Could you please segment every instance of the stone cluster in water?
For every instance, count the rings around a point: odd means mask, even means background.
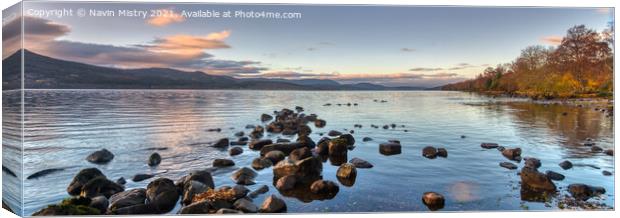
[[[253,159],[250,166],[240,168],[231,174],[231,179],[237,184],[233,187],[227,186],[215,187],[211,173],[218,168],[236,166],[232,159],[215,159],[212,164],[214,168],[205,170],[195,170],[175,181],[160,176],[149,183],[146,188],[124,189],[125,179],[121,178],[116,181],[111,181],[96,168],[86,168],[77,173],[66,190],[72,197],[61,202],[42,209],[32,215],[155,214],[161,214],[171,212],[179,202],[181,206],[178,214],[241,213],[278,213],[287,211],[286,203],[282,198],[275,195],[268,196],[259,207],[252,200],[270,189],[264,184],[252,191],[245,186],[255,184],[256,170],[273,169],[273,185],[282,196],[293,197],[305,202],[335,198],[340,188],[337,182],[322,179],[323,162],[329,160],[332,165],[339,166],[336,176],[340,184],[349,187],[354,185],[357,175],[357,170],[372,168],[374,164],[357,157],[348,160],[348,151],[353,150],[356,142],[353,129],[347,133],[333,130],[316,142],[309,137],[313,129],[308,125],[313,125],[317,128],[325,127],[327,122],[314,114],[305,114],[302,107],[297,106],[294,110],[284,109],[268,114],[262,114],[259,119],[266,125],[248,125],[244,127],[250,130],[248,134],[242,131],[235,133],[235,139],[223,138],[213,142],[211,146],[228,149],[229,156],[235,156],[244,152],[243,145],[258,152],[259,156]],[[521,197],[526,200],[543,201],[558,191],[552,180],[563,180],[564,176],[554,171],[539,172],[540,160],[533,158],[521,158],[521,148],[505,148],[495,143],[481,143],[482,148],[499,150],[509,161],[499,163],[500,166],[513,170],[519,168],[514,162],[526,161],[519,174],[521,179]],[[564,200],[563,202],[583,202],[591,197],[605,192],[604,188],[580,184],[572,184],[567,187],[572,196],[571,201]],[[421,201],[431,210],[438,210],[444,207],[445,197],[437,192],[424,192]],[[380,154],[388,156],[403,153],[400,140],[390,140],[379,144],[378,149]],[[105,148],[91,154],[85,159],[96,164],[105,164],[113,159],[114,155]],[[448,158],[448,150],[427,145],[422,150],[422,156],[431,159],[438,157]],[[155,151],[146,161],[149,166],[155,167],[161,163],[162,157]],[[591,146],[593,152],[602,152],[613,156],[613,150],[603,150],[589,139],[584,146]],[[280,139],[274,140],[263,138],[266,132],[272,135],[298,136],[296,140]],[[136,182],[152,178],[158,175],[148,174],[137,174],[131,179]],[[393,124],[380,126],[372,124],[372,128],[393,129],[406,126]],[[568,160],[559,164],[565,170],[573,166]],[[337,105],[357,106],[357,102]],[[365,136],[362,141],[366,142],[374,140]],[[220,127],[206,130],[220,132]],[[362,124],[355,124],[353,128],[362,128]],[[386,100],[374,100],[385,104]]]

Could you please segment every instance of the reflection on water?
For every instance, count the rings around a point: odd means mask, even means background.
[[[158,176],[177,179],[192,170],[209,168],[215,158],[229,158],[236,162],[236,166],[214,172],[215,186],[233,185],[230,175],[233,170],[249,165],[260,154],[244,146],[244,153],[230,158],[227,150],[207,146],[222,137],[236,138],[233,133],[244,131],[247,135],[251,130],[244,128],[248,124],[264,124],[259,119],[261,114],[298,105],[304,107],[307,114],[314,113],[328,122],[326,127],[320,129],[310,125],[313,130],[310,136],[315,142],[331,129],[346,132],[355,129],[356,146],[343,157],[326,157],[323,164],[322,179],[336,182],[341,187],[335,196],[313,196],[304,184],[290,192],[280,192],[274,186],[272,168],[257,171],[256,184],[247,187],[253,190],[264,184],[270,186],[270,191],[253,200],[259,205],[269,193],[284,196],[289,212],[353,211],[358,212],[403,211],[427,211],[427,207],[420,201],[422,194],[429,191],[441,193],[447,198],[443,210],[519,210],[525,204],[531,209],[551,209],[543,203],[521,201],[517,172],[498,167],[498,163],[506,160],[499,152],[479,148],[481,142],[495,142],[507,147],[522,147],[524,156],[533,156],[543,160],[541,170],[553,170],[564,174],[566,179],[555,184],[560,188],[578,182],[605,187],[608,193],[614,193],[613,177],[603,176],[600,170],[613,171],[613,157],[589,152],[580,144],[587,138],[593,138],[602,148],[613,148],[613,122],[595,110],[559,105],[538,105],[523,101],[499,101],[476,95],[456,92],[373,92],[243,91],[88,90],[30,90],[25,95],[24,175],[28,176],[45,169],[64,169],[24,182],[25,214],[31,214],[45,205],[57,202],[68,196],[65,190],[74,174],[84,167],[98,167],[111,181],[121,177],[129,178],[138,173],[158,174]],[[337,166],[355,157],[366,160],[375,166],[369,169],[358,169],[355,181],[340,181],[336,176]],[[116,155],[107,165],[94,165],[83,159],[90,153],[105,147]],[[378,144],[393,139],[400,140],[403,147],[400,155],[386,156],[379,154]],[[446,148],[450,154],[448,158],[426,159],[421,154],[422,148],[429,145]],[[601,169],[578,167],[564,171],[556,164],[563,160],[595,165]],[[158,167],[149,167],[146,160],[156,147],[163,158]],[[152,179],[139,182],[128,181],[125,188],[145,187]],[[266,133],[265,138],[284,138],[294,141],[297,137]],[[610,195],[601,201],[613,206],[614,196]],[[396,124],[395,128],[371,128],[391,124]],[[372,141],[363,142],[362,137],[372,137]],[[221,127],[221,132],[206,130]],[[361,124],[364,128],[354,128],[354,124]],[[347,106],[348,102],[359,104]]]
[[[17,90],[11,91],[3,91],[2,112],[2,182],[3,188],[2,186],[3,206],[5,202],[17,215],[21,215],[22,191],[21,187],[22,171],[22,165],[21,122],[21,92]]]

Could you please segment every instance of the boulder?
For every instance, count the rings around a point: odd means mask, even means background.
[[[269,139],[265,139],[261,140],[255,140],[249,143],[249,148],[254,150],[258,150],[262,149],[265,145],[268,145],[273,144],[273,141]]]
[[[400,154],[401,152],[401,147],[400,143],[388,142],[386,143],[381,143],[379,146],[379,152],[384,155],[391,155]]]
[[[525,167],[529,167],[534,169],[538,169],[541,165],[541,161],[539,159],[530,157],[526,157],[528,158],[524,158],[525,162]]]
[[[273,174],[276,179],[289,175],[296,175],[299,171],[299,166],[295,164],[296,163],[289,160],[284,160],[286,161],[281,161],[276,164],[273,168]]]
[[[602,174],[605,176],[611,176],[612,174],[610,171],[604,170],[603,169]]]
[[[114,182],[109,180],[105,176],[101,176],[90,180],[82,186],[81,193],[80,191],[80,196],[88,198],[93,198],[102,195],[108,198],[114,194],[124,191],[124,187]]]
[[[273,116],[272,116],[268,114],[262,114],[260,119],[261,119],[262,122],[265,122],[273,119]]]
[[[512,163],[508,162],[502,162],[499,164],[502,168],[503,167],[507,169],[513,170],[518,168],[518,166]]]
[[[608,149],[604,151],[605,154],[610,156],[614,156],[614,150],[612,149]]]
[[[572,184],[568,186],[568,190],[571,195],[577,200],[585,201],[592,197],[596,195],[603,194],[606,192],[604,188],[600,187],[595,187],[584,184],[578,183],[574,184]]]
[[[109,203],[108,210],[113,211],[122,208],[128,207],[136,205],[141,205],[145,204],[146,196],[146,189],[142,188],[136,188],[138,189],[133,189],[122,192],[117,193],[113,195],[109,198]]]
[[[315,127],[319,128],[323,128],[326,124],[326,121],[321,119],[316,119],[314,123],[315,123]]]
[[[102,149],[92,153],[86,157],[86,160],[92,163],[99,164],[104,164],[110,162],[114,157],[114,156],[111,152],[106,149]]]
[[[133,176],[132,179],[133,182],[138,182],[146,180],[151,178],[155,176],[151,174],[137,174]]]
[[[32,214],[32,216],[56,216],[79,215],[83,216],[90,215],[100,215],[101,211],[96,208],[90,207],[91,199],[87,198],[80,197],[76,198],[72,198],[64,200],[59,204],[54,205],[50,205]]]
[[[234,191],[235,199],[238,199],[246,197],[250,190],[243,185],[236,185],[232,187],[233,193]]]
[[[260,157],[259,158],[255,158],[252,162],[252,168],[256,170],[261,170],[265,168],[271,167],[273,164],[271,160],[266,158]]]
[[[315,152],[320,155],[328,155],[329,153],[329,142],[332,141],[328,138],[325,137],[320,140],[319,140],[315,149]]]
[[[334,130],[332,130],[328,132],[328,136],[334,137],[342,135],[342,132]]]
[[[372,164],[365,160],[355,157],[348,162],[352,164],[357,168],[372,168],[373,166]]]
[[[303,178],[320,176],[323,168],[322,166],[322,162],[318,157],[314,157],[312,156],[299,161],[296,161],[295,164],[298,168],[298,170],[296,174],[297,175]]]
[[[248,194],[248,197],[252,198],[256,198],[258,195],[263,194],[269,191],[269,189],[267,185],[261,185],[260,187]]]
[[[231,156],[235,156],[243,153],[243,148],[236,146],[234,147],[232,147],[229,151],[229,155]]]
[[[196,202],[181,208],[178,213],[181,214],[207,214],[214,210],[213,209],[208,201],[204,201]]]
[[[228,147],[230,143],[229,139],[227,138],[224,138],[220,139],[213,144],[213,147]]]
[[[545,173],[549,179],[553,180],[558,181],[564,180],[565,176],[559,173],[549,170],[545,172]]]
[[[292,161],[298,161],[306,158],[312,156],[312,153],[308,147],[303,147],[293,150],[289,155],[289,159]]]
[[[567,170],[573,167],[573,165],[570,161],[566,160],[560,163],[559,164],[559,165],[562,169]]]
[[[591,147],[591,151],[596,153],[603,152],[603,149],[601,147],[594,145]]]
[[[312,148],[316,147],[316,143],[307,135],[300,135],[296,141],[302,147]]]
[[[235,146],[241,146],[246,145],[248,144],[247,140],[245,141],[237,140],[239,141],[232,141],[231,140],[230,145]]]
[[[156,166],[160,164],[161,162],[161,156],[156,152],[152,154],[151,154],[149,158],[147,163],[148,163],[149,166]]]
[[[481,143],[481,147],[487,149],[493,149],[498,147],[500,146],[496,143]]]
[[[236,200],[233,205],[235,209],[236,209],[245,213],[255,213],[258,211],[258,207],[250,201],[244,198],[242,198],[237,200]]]
[[[194,170],[196,171],[191,171],[184,181],[182,181],[182,185],[181,188],[185,187],[186,183],[189,182],[194,181],[194,180],[204,184],[208,187],[210,188],[214,188],[214,181],[212,176],[210,172],[206,170]]]
[[[510,160],[514,160],[518,157],[520,157],[522,152],[521,148],[515,148],[513,149],[505,149],[502,151],[501,151],[503,156]]]
[[[272,144],[264,146],[260,151],[260,155],[263,156],[265,156],[268,152],[276,150],[283,152],[285,155],[285,156],[290,154],[293,150],[301,147],[301,145],[297,143],[274,143],[276,144]]]
[[[258,174],[251,169],[246,167],[244,167],[234,172],[231,177],[233,181],[237,184],[244,185],[250,185],[255,184],[254,179],[257,175]]]
[[[238,131],[240,132],[237,132],[233,135],[237,137],[241,137],[245,135],[246,134],[242,131]]]
[[[287,143],[291,142],[291,140],[283,138],[278,138],[276,141],[276,143]]]
[[[100,177],[106,177],[98,169],[94,168],[87,168],[78,172],[74,177],[67,188],[67,190],[68,194],[73,196],[80,195],[83,186],[89,181],[95,178]]]
[[[340,138],[336,138],[331,140],[328,142],[328,154],[331,156],[346,156],[348,149],[348,141],[345,139]]]
[[[227,167],[234,166],[235,164],[233,160],[227,159],[215,159],[214,161],[213,159],[212,166],[215,167]]]
[[[286,191],[294,189],[298,181],[297,176],[293,175],[287,175],[278,179],[276,183],[276,188],[281,191]]]
[[[443,148],[438,148],[437,151],[437,156],[445,158],[447,158],[448,154],[447,149]]]
[[[423,195],[422,200],[425,206],[426,205],[431,211],[435,211],[443,208],[445,204],[445,200],[444,196],[438,193],[434,192],[425,192]]]
[[[372,141],[373,139],[369,137],[365,137],[361,140],[364,142]]]
[[[279,213],[286,212],[287,208],[285,202],[281,199],[275,196],[275,195],[271,195],[265,199],[259,210],[259,212],[264,213]]]
[[[208,190],[209,188],[208,186],[200,182],[195,180],[191,180],[184,183],[185,184],[182,190],[182,204],[185,205],[189,205],[193,203],[193,199],[196,194],[202,193]]]
[[[435,147],[431,146],[427,146],[423,148],[422,153],[423,156],[430,159],[436,158],[437,154],[437,149]]]
[[[106,212],[109,205],[109,203],[108,199],[104,196],[99,196],[92,198],[90,203],[88,206],[99,210],[101,214],[104,214]]]
[[[121,178],[117,179],[116,183],[120,185],[125,185],[126,183],[126,181],[124,177],[119,177]]]
[[[355,142],[355,138],[350,134],[342,134],[344,135],[340,135],[338,138],[345,140],[348,147],[350,148],[354,146]]]
[[[298,135],[301,136],[307,136],[311,134],[312,133],[312,129],[309,126],[304,124],[305,125],[300,125],[298,128]]]
[[[287,157],[286,156],[282,151],[277,150],[273,150],[264,155],[264,158],[269,159],[274,165],[278,163],[278,162],[283,160]]]
[[[555,184],[547,177],[547,175],[539,172],[534,168],[526,166],[522,168],[520,175],[521,181],[521,185],[524,186],[530,190],[541,192],[555,192],[556,188]]]
[[[159,178],[147,184],[146,195],[147,203],[155,210],[152,212],[161,214],[166,213],[172,210],[175,206],[179,198],[179,193],[177,188],[172,180],[165,178]]]
[[[242,212],[237,210],[226,208],[222,208],[218,210],[217,209],[216,214],[242,214]]]
[[[337,171],[337,177],[341,184],[342,184],[349,187],[353,185],[355,181],[357,175],[357,171],[355,166],[350,163],[346,163],[341,165],[340,166]]]
[[[312,183],[310,187],[310,191],[314,194],[333,196],[335,196],[339,191],[339,186],[335,183],[331,181],[325,180],[317,180]]]

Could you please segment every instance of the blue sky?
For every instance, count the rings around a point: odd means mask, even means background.
[[[49,56],[101,65],[130,68],[143,67],[171,67],[186,70],[199,70],[209,73],[243,77],[312,78],[334,79],[344,83],[371,82],[387,85],[435,86],[474,77],[486,67],[512,61],[526,45],[555,45],[571,26],[582,24],[601,32],[613,18],[613,9],[589,8],[522,8],[466,7],[320,6],[284,5],[140,4],[98,3],[81,4],[67,3],[27,2],[23,10],[34,9],[82,8],[103,10],[134,9],[171,9],[177,12],[184,10],[243,10],[283,12],[299,12],[303,16],[299,19],[276,20],[272,19],[230,19],[187,18],[160,25],[153,25],[148,19],[121,17],[40,17],[29,22],[67,27],[47,38],[26,38],[26,48]],[[181,42],[196,42],[199,46],[189,45]],[[110,57],[116,55],[123,58]]]

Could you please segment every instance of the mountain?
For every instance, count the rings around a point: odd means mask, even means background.
[[[296,80],[260,78],[242,79],[218,75],[212,75],[198,71],[191,72],[165,68],[124,69],[104,67],[57,59],[41,55],[24,49],[24,86],[28,89],[247,89],[270,90],[418,90],[423,88],[411,87],[388,87],[380,85],[367,83],[351,84],[342,84],[333,80],[313,79],[302,79]],[[3,60],[3,90],[19,88],[21,53],[17,52]]]

